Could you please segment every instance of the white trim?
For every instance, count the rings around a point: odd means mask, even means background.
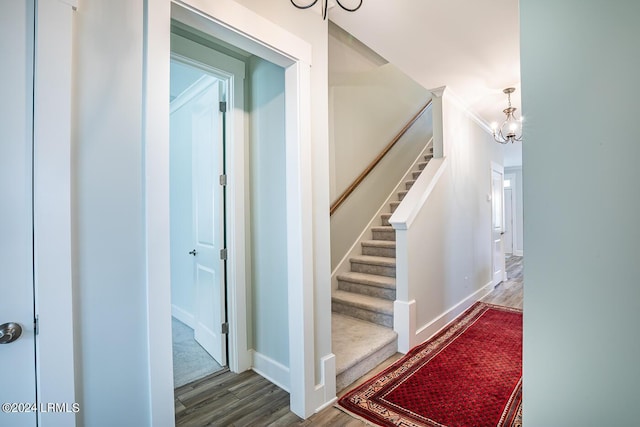
[[[38,398],[40,402],[76,402],[74,354],[74,312],[72,288],[71,202],[71,127],[73,11],[66,2],[38,1],[35,9],[36,17],[34,104],[34,248],[36,312],[39,317],[40,325],[37,341],[37,366]],[[57,414],[39,412],[37,416],[41,426],[76,426],[76,415],[72,413]]]
[[[213,84],[218,80],[212,76],[206,75],[201,77],[184,91],[179,95],[172,101],[170,103],[170,114],[174,113],[185,105],[204,90]],[[173,54],[172,57],[173,60]]]
[[[335,390],[336,390],[336,356],[332,353],[320,359],[321,373],[321,377],[324,382],[316,386],[317,398],[320,402],[320,406],[316,405],[315,413],[319,412],[327,407],[331,406],[337,399]]]
[[[402,204],[400,204],[388,222],[393,226],[395,230],[407,230],[411,225],[426,202],[442,175],[446,169],[448,162],[447,157],[432,159],[427,165],[405,197]]]
[[[513,183],[510,188],[511,192],[511,202],[512,222],[511,226],[512,240],[512,255],[516,255],[517,249],[518,240],[517,231],[517,174],[513,172],[504,172],[504,180],[509,179]]]
[[[171,331],[170,245],[169,196],[170,192],[169,173],[169,149],[170,45],[170,4],[168,0],[145,0],[143,36],[143,129],[143,180],[147,297],[148,364],[150,425],[172,427],[174,423],[173,361]]]
[[[226,281],[227,297],[227,317],[229,321],[229,357],[228,364],[231,371],[237,373],[251,368],[251,356],[248,346],[248,328],[246,303],[247,285],[246,275],[248,254],[245,244],[245,226],[248,222],[246,216],[249,210],[245,205],[245,168],[246,146],[244,92],[246,71],[244,62],[215,51],[176,34],[171,34],[171,59],[195,67],[227,83],[228,87],[227,99],[228,111],[228,119],[226,149],[226,168],[228,180],[226,196],[226,219],[228,260]],[[186,96],[197,94],[196,90],[204,88],[196,83],[182,93]],[[175,102],[182,98],[182,94],[171,103],[172,110]]]
[[[498,277],[494,277],[494,261],[495,253],[494,249],[493,224],[493,203],[490,198],[491,204],[490,203],[491,210],[490,221],[491,249],[491,275],[494,285],[497,285],[508,278],[507,277],[505,259],[504,246],[501,241],[502,250],[499,256],[502,264],[502,278]],[[501,216],[502,220],[502,224],[501,228],[503,232],[504,230],[504,166],[494,161],[490,161],[490,173],[489,177],[491,196],[493,195],[493,172],[499,172],[502,177],[500,188],[503,200],[502,205],[502,212]]]
[[[246,66],[244,62],[193,41],[177,34],[171,33],[171,43],[172,51],[171,58],[184,63],[208,73],[213,73],[220,72],[224,76],[232,75],[243,80],[246,76]],[[184,52],[189,51],[189,56],[176,53],[181,51]],[[225,64],[219,69],[217,64]]]
[[[252,349],[250,352],[253,362],[252,370],[284,390],[288,392],[290,391],[289,385],[290,383],[290,369],[278,362]]]
[[[480,300],[490,293],[494,287],[492,282],[489,282],[481,288],[464,299],[428,323],[418,328],[415,332],[415,336],[416,344],[421,343],[429,339],[475,303],[475,302]]]
[[[461,111],[468,117],[477,124],[484,130],[488,133],[493,136],[493,130],[490,124],[471,109],[451,88],[447,87],[446,94],[450,101]]]
[[[295,343],[301,347],[289,345],[289,357],[291,373],[291,410],[306,419],[313,411],[306,402],[308,392],[315,383],[314,362],[314,335],[313,270],[312,221],[310,136],[310,64],[297,63],[285,70],[285,121],[287,125],[285,140],[286,148],[286,177],[287,246],[289,343]]]
[[[416,327],[416,301],[412,299],[411,301],[394,300],[394,330],[398,335],[398,352],[405,354],[415,345],[416,341],[415,335]]]
[[[232,0],[218,0],[214,2],[207,0],[173,0],[172,16],[183,23],[224,41],[282,67],[287,67],[297,60],[311,64],[312,58],[310,44],[249,9]]]
[[[394,330],[399,331],[398,340],[398,352],[406,354],[411,348],[429,339],[441,330],[462,313],[477,301],[481,300],[493,290],[493,283],[489,282],[481,288],[456,304],[426,324],[419,327],[416,324],[416,301],[412,300],[407,302],[396,300],[394,303]],[[395,322],[397,321],[401,328],[395,328]]]
[[[195,329],[195,316],[191,313],[172,303],[171,308],[171,315],[178,320],[192,329]]]
[[[514,250],[514,255],[517,256],[522,256],[520,257],[524,256],[523,251],[524,250]]]
[[[171,384],[171,356],[167,360],[163,355],[171,350],[170,336],[160,340],[159,334],[167,334],[170,310],[169,279],[164,269],[168,264],[168,207],[151,203],[156,188],[168,196],[168,130],[165,124],[169,114],[169,90],[170,20],[172,16],[183,23],[273,62],[285,68],[285,78],[287,234],[289,336],[291,410],[299,416],[309,417],[317,407],[326,403],[326,396],[336,393],[327,389],[331,383],[326,379],[315,385],[315,346],[313,220],[311,186],[311,84],[310,73],[312,50],[309,44],[270,21],[231,0],[208,1],[204,0],[174,1],[164,0],[146,0],[145,15],[145,83],[144,104],[146,155],[145,195],[147,202],[147,224],[153,219],[161,224],[147,233],[148,275],[154,274],[154,280],[149,279],[149,345],[152,421],[152,425],[170,425],[173,421],[173,389],[168,390],[165,384]],[[234,302],[239,308],[245,308],[246,300],[240,294]],[[154,157],[149,142],[155,142],[160,153]],[[155,266],[164,267],[161,275],[154,271]],[[152,206],[156,207],[153,217],[149,215]],[[322,374],[331,375],[331,369],[326,369]]]

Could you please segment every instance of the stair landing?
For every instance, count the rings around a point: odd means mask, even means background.
[[[332,316],[332,342],[336,359],[336,390],[341,390],[361,377],[388,358],[397,353],[397,335],[392,329],[334,312]]]

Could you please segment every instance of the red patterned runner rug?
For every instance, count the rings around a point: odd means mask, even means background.
[[[348,412],[381,426],[497,427],[510,427],[521,426],[522,366],[522,310],[478,302],[428,341],[412,349],[402,358],[370,380],[346,394],[337,403]]]

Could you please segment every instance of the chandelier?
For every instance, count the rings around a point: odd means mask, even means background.
[[[358,10],[362,6],[363,0],[359,0],[359,3],[354,7],[348,7],[343,4],[340,0],[335,0],[340,7],[344,10],[350,12],[354,12]],[[299,9],[308,9],[314,6],[319,0],[312,0],[310,4],[305,5],[301,5],[297,4],[294,0],[290,0],[293,6]],[[329,0],[322,0],[323,20],[326,20],[327,16],[328,4]]]
[[[522,118],[518,119],[514,114],[517,108],[511,106],[511,98],[510,100],[511,93],[515,92],[515,88],[512,87],[502,90],[508,96],[508,107],[502,111],[506,114],[506,118],[498,128],[497,122],[492,126],[493,130],[493,136],[496,142],[503,144],[512,143],[516,141],[522,141]]]

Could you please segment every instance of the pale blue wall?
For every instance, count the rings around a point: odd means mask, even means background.
[[[640,121],[638,117],[640,62],[640,1],[578,0],[520,0],[523,109],[527,114],[526,139],[523,146],[525,262],[524,341],[524,426],[617,426],[638,424],[640,369],[640,261],[638,248],[640,243],[640,200],[638,188],[640,181]]]
[[[250,179],[251,252],[252,334],[253,349],[285,366],[289,366],[288,316],[287,303],[288,302],[286,200],[284,101],[284,69],[259,58],[253,57],[249,61],[250,161],[249,169]]]

